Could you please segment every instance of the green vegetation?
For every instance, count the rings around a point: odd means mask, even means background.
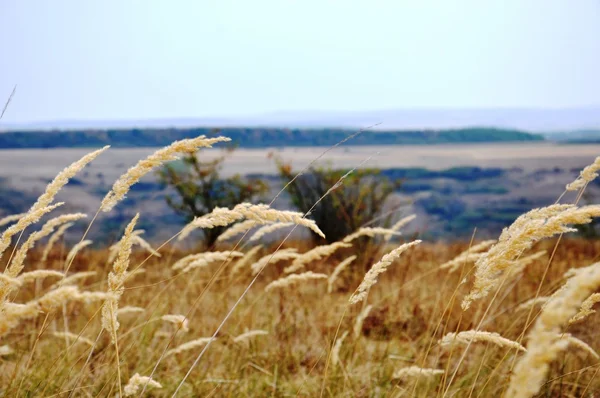
[[[189,129],[136,129],[52,131],[16,131],[0,133],[0,149],[31,148],[67,148],[94,147],[109,145],[116,148],[137,147],[163,147],[174,141],[201,135],[213,136],[223,134],[231,138],[234,144],[243,148],[256,148],[290,146],[333,146],[356,131],[337,129],[323,129],[319,130],[303,129],[257,128],[227,128],[216,130],[212,128],[191,128]],[[383,131],[367,130],[353,138],[349,144],[354,145],[419,145],[461,143],[508,142],[515,141],[539,141],[544,140],[543,136],[520,131],[489,128],[466,128],[451,130]]]

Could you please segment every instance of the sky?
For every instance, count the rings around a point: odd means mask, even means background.
[[[245,1],[57,0],[0,0],[0,102],[7,98],[15,84],[18,88],[2,123],[28,123],[53,120],[109,120],[177,118],[228,117],[283,111],[354,111],[409,108],[471,108],[520,107],[553,108],[600,106],[600,0],[557,1],[545,0],[428,1],[424,0],[364,1],[302,0]]]

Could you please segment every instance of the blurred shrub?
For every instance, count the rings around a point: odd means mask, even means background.
[[[234,149],[230,148],[219,157],[210,161],[201,161],[197,155],[189,155],[179,161],[168,164],[157,171],[159,180],[164,187],[172,187],[177,195],[166,195],[167,204],[179,214],[184,216],[187,222],[211,212],[215,207],[225,207],[230,208],[242,202],[254,202],[261,199],[262,195],[268,191],[268,186],[263,180],[254,178],[244,178],[238,175],[226,178],[219,176],[224,162]],[[203,230],[205,238],[204,244],[209,248],[215,243],[216,239],[227,227]]]

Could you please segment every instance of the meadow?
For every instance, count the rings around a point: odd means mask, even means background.
[[[593,159],[569,185],[560,187],[555,204],[525,212],[492,240],[482,240],[474,227],[471,240],[462,243],[426,242],[404,232],[418,217],[402,216],[391,226],[368,225],[336,242],[315,247],[291,234],[294,229],[323,234],[309,214],[241,203],[229,209],[219,208],[193,221],[162,244],[148,244],[138,226],[145,214],[136,214],[120,227],[118,242],[94,242],[93,227],[95,220],[119,207],[130,189],[153,169],[184,154],[217,144],[223,140],[200,137],[176,142],[145,157],[119,177],[91,214],[68,213],[56,198],[60,190],[92,161],[96,164],[113,151],[107,148],[87,153],[58,173],[26,213],[1,218],[0,261],[5,269],[0,278],[0,391],[6,396],[181,396],[474,397],[593,396],[599,389],[596,326],[600,320],[593,307],[600,299],[600,265],[596,264],[600,242],[575,238],[573,226],[590,224],[600,213],[600,205],[579,205],[588,185],[597,177],[600,159]],[[185,249],[185,244],[204,229],[230,225],[213,247],[203,251]],[[63,234],[77,223],[85,227],[77,244],[64,244]],[[513,152],[529,162],[536,158],[515,148]],[[563,157],[552,159],[559,167]],[[284,230],[277,238],[264,239]]]

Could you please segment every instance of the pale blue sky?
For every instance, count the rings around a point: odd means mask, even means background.
[[[221,1],[31,0],[0,0],[0,98],[7,97],[15,83],[19,88],[3,122],[10,123],[76,119],[80,120],[168,118],[247,115],[286,110],[361,110],[424,107],[568,107],[600,105],[600,0],[556,1],[552,0],[404,1],[329,1],[325,0]]]

